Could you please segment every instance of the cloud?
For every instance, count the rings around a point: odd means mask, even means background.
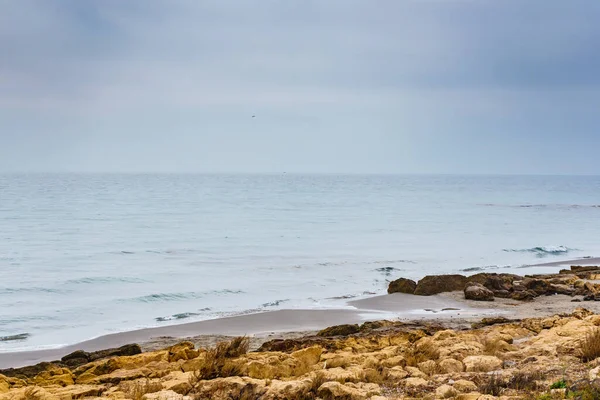
[[[246,130],[256,137],[256,146],[246,142],[246,148],[272,158],[275,151],[282,152],[282,164],[292,151],[283,142],[272,148],[279,134],[294,142],[309,129],[322,139],[321,147],[334,148],[343,139],[335,129],[343,128],[347,138],[380,155],[390,146],[412,146],[410,151],[403,150],[407,165],[389,160],[360,168],[395,171],[424,169],[418,158],[430,154],[431,140],[448,137],[463,145],[483,130],[490,133],[489,143],[504,143],[520,135],[529,138],[545,135],[560,136],[559,128],[578,127],[572,134],[594,140],[592,133],[598,122],[593,106],[600,99],[600,54],[595,50],[600,40],[600,3],[574,0],[567,5],[544,1],[433,0],[368,2],[354,0],[308,1],[212,1],[25,0],[0,3],[0,139],[10,145],[49,134],[71,159],[74,151],[84,155],[65,168],[76,170],[93,148],[112,148],[106,137],[130,150],[143,130],[148,154],[155,155],[165,132],[184,143],[202,143],[205,147],[219,149],[224,164],[238,158],[233,168],[270,169],[253,157],[230,154],[218,145],[220,136],[242,139],[226,130]],[[122,167],[148,168],[147,157],[139,156]],[[263,125],[247,126],[244,117],[259,112]],[[87,169],[103,169],[101,157],[85,163]],[[341,160],[338,169],[353,169],[351,160]],[[206,164],[189,162],[187,169],[206,169]],[[450,163],[446,157],[435,167],[442,170]],[[191,133],[197,125],[205,128],[202,134]],[[491,170],[504,168],[499,159]],[[335,169],[335,160],[323,167]],[[112,149],[116,158],[126,156]]]

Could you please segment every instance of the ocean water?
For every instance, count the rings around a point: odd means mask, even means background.
[[[311,308],[344,307],[347,299],[385,293],[388,281],[400,277],[418,278],[424,275],[450,272],[474,273],[479,270],[533,272],[524,265],[600,255],[600,177],[428,176],[324,175],[80,175],[0,175],[0,352],[56,347],[115,332],[280,308]]]

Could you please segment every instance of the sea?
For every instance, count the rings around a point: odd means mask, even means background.
[[[600,255],[600,176],[464,176],[442,175],[305,175],[280,173],[267,175],[123,174],[22,174],[0,175],[0,352],[55,348],[115,332],[280,309],[348,308],[347,300],[384,294],[389,281],[401,277],[417,279],[428,274],[494,272],[532,273],[559,269],[529,265]]]

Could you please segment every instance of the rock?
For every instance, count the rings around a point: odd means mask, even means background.
[[[424,296],[432,295],[444,292],[459,291],[464,290],[467,280],[466,276],[460,275],[429,275],[421,279],[417,284],[417,286],[414,292],[415,295],[426,295]]]
[[[473,393],[468,393],[460,394],[456,396],[455,400],[478,400],[480,399],[482,395],[480,393],[476,392],[471,392]]]
[[[308,366],[312,366],[318,363],[322,354],[323,350],[320,346],[314,346],[307,348],[293,352],[291,356],[299,361],[303,365]]]
[[[450,398],[455,397],[458,393],[456,389],[449,385],[445,384],[438,387],[435,392],[437,398],[442,399]]]
[[[459,391],[463,393],[467,393],[476,391],[477,390],[477,386],[474,382],[466,380],[458,380],[454,382],[453,387]]]
[[[475,355],[466,357],[463,361],[467,372],[489,372],[497,370],[502,368],[503,362],[499,358],[494,356],[479,355]]]
[[[487,318],[483,318],[480,322],[472,323],[471,326],[473,329],[477,329],[488,326],[500,324],[505,324],[515,322],[520,322],[517,320],[511,320],[504,317],[485,317]]]
[[[164,390],[157,392],[143,395],[141,400],[184,400],[184,395],[175,392],[171,390]]]
[[[588,372],[589,380],[592,381],[597,380],[595,379],[600,379],[600,366],[592,369]]]
[[[408,366],[407,365],[404,369],[407,371],[410,377],[421,378],[427,378],[427,375],[420,370],[419,368]]]
[[[423,387],[428,385],[428,381],[422,378],[414,377],[410,377],[412,378],[407,378],[404,382],[406,387],[414,388],[417,387]]]
[[[504,290],[492,290],[495,297],[502,298],[510,298],[512,293],[508,291]]]
[[[494,301],[494,293],[489,289],[488,289],[481,284],[477,283],[469,282],[464,290],[465,299],[471,300],[482,301]]]
[[[195,346],[192,342],[184,341],[172,346],[168,350],[168,362],[175,362],[179,360],[189,360],[198,357],[199,353],[195,348]]]
[[[320,386],[317,393],[322,398],[326,400],[333,399],[363,400],[367,398],[366,394],[365,394],[357,389],[338,382],[326,382]]]
[[[438,366],[436,362],[432,360],[427,360],[418,364],[418,367],[420,371],[427,375],[431,375],[435,374],[438,370]]]
[[[340,325],[329,327],[317,333],[317,336],[325,337],[336,336],[346,336],[360,332],[359,331],[359,325],[355,324],[348,324],[344,325]]]
[[[35,365],[19,368],[13,368],[2,370],[0,370],[0,374],[10,378],[10,377],[14,377],[24,379],[32,378],[36,376],[47,369],[57,368],[56,367],[60,368],[60,366],[54,363],[44,362]]]
[[[524,301],[531,301],[535,299],[538,295],[537,293],[531,290],[522,290],[520,291],[516,291],[511,294],[511,298],[515,300]]]
[[[545,280],[541,279],[530,278],[526,278],[523,282],[523,286],[528,290],[535,292],[538,295],[543,295],[552,294],[552,285]]]
[[[10,385],[6,378],[2,375],[0,375],[0,393],[5,393],[9,391],[10,387]]]
[[[392,380],[397,381],[401,380],[405,378],[409,375],[407,371],[405,371],[402,367],[398,366],[396,366],[387,370],[386,373],[387,377]]]
[[[571,296],[575,295],[576,289],[570,286],[562,284],[551,284],[550,286],[549,293],[555,294],[559,294]]]
[[[402,293],[413,294],[417,286],[416,282],[412,280],[404,278],[400,278],[389,283],[388,290],[388,294],[395,293]]]
[[[460,373],[464,371],[464,366],[462,362],[458,360],[452,358],[448,358],[439,362],[439,366],[442,372],[447,374],[456,373]]]
[[[49,386],[54,385],[63,386],[74,385],[74,378],[72,373],[69,369],[56,366],[53,366],[48,368],[44,371],[37,375],[33,380],[34,383],[39,386]]]

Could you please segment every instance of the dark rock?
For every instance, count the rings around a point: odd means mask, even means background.
[[[510,298],[512,293],[506,290],[492,290],[494,294],[495,297],[502,298]]]
[[[388,294],[395,293],[402,293],[413,294],[417,286],[416,282],[412,280],[404,278],[400,278],[389,283],[388,290]]]
[[[471,300],[482,301],[494,301],[494,293],[489,289],[478,283],[468,282],[464,290],[465,299]]]
[[[426,295],[424,296],[432,295],[444,292],[461,291],[465,288],[467,281],[467,277],[460,275],[429,275],[431,276],[426,276],[417,283],[417,286],[414,292],[415,295]]]
[[[600,301],[600,296],[596,294],[589,294],[585,296],[584,295],[583,301]]]
[[[46,362],[42,362],[35,365],[19,368],[11,368],[3,370],[0,370],[0,375],[3,375],[7,377],[11,377],[22,379],[34,378],[35,376],[51,367],[57,366],[55,363]]]
[[[519,320],[511,320],[504,317],[487,317],[489,318],[484,318],[479,322],[474,323],[471,325],[473,329],[478,329],[484,327],[493,325],[511,323],[515,322],[519,322]]]
[[[530,290],[520,290],[512,293],[511,296],[512,299],[522,301],[530,301],[535,300],[533,299],[539,295],[535,292]]]
[[[571,302],[582,302],[582,299],[579,299],[575,298],[577,299],[572,299]]]
[[[556,294],[560,294],[572,296],[575,294],[576,290],[574,287],[562,284],[551,284],[550,286],[549,293]]]
[[[137,344],[129,344],[118,348],[103,350],[95,352],[89,353],[89,357],[90,361],[95,361],[99,359],[118,356],[131,356],[143,353],[142,352],[141,347]]]
[[[360,329],[358,324],[347,324],[345,325],[340,325],[329,327],[317,333],[317,336],[325,337],[334,336],[347,336],[353,334],[358,333]]]
[[[524,287],[528,290],[535,292],[537,295],[552,294],[551,289],[551,284],[544,280],[539,279],[526,278],[523,282]]]

